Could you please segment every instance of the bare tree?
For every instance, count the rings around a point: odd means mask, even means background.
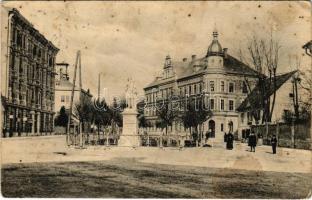
[[[305,96],[308,97],[309,97],[311,93],[312,81],[312,70],[308,69],[310,70],[299,71],[300,77],[301,77],[301,81],[299,83],[304,92]],[[306,105],[308,109],[311,109],[312,103],[312,99],[307,98],[305,99],[304,99],[302,103]]]
[[[278,41],[274,40],[271,33],[270,39],[268,40],[260,39],[254,36],[249,41],[247,45],[248,49],[248,53],[251,59],[253,65],[255,69],[258,73],[258,79],[259,95],[261,99],[261,109],[263,112],[262,119],[262,123],[271,121],[272,115],[274,109],[276,96],[276,74],[278,66],[279,56],[279,51],[281,47]],[[254,111],[253,114],[257,122],[260,119],[259,111]],[[271,103],[271,98],[270,91],[273,91],[273,98]]]

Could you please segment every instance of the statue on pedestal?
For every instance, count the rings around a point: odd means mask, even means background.
[[[136,107],[135,103],[137,95],[136,88],[134,84],[134,81],[130,78],[128,78],[128,82],[126,86],[125,96],[126,100],[127,109],[135,109]]]
[[[132,79],[129,78],[126,87],[125,95],[126,103],[126,107],[122,114],[123,118],[123,124],[122,133],[118,142],[118,146],[136,147],[140,145],[140,142],[138,133],[137,114],[136,105],[136,101],[137,95],[136,88]]]

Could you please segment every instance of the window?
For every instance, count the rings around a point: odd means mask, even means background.
[[[224,126],[222,122],[221,124],[221,132],[225,131],[224,130]]]
[[[242,92],[243,93],[248,93],[248,90],[247,85],[245,81],[243,81]]]
[[[184,88],[184,95],[188,94],[187,93],[187,90],[185,86]]]
[[[197,94],[197,88],[195,83],[194,88],[194,93]]]
[[[223,89],[225,89],[225,85],[224,81],[221,81],[221,92],[222,92],[226,91]]]
[[[221,99],[220,104],[220,109],[223,110],[224,110],[224,99]]]
[[[214,99],[210,99],[210,109],[213,110],[214,110]]]
[[[248,112],[247,115],[248,122],[252,122],[252,116],[250,112]]]
[[[215,88],[214,83],[214,81],[210,81],[210,91],[213,92]]]
[[[230,82],[232,83],[229,83],[229,93],[233,93],[234,91],[234,83]]]
[[[245,114],[243,113],[241,113],[241,122],[244,123]]]
[[[66,102],[69,102],[69,96],[67,94],[66,98]]]
[[[65,102],[65,96],[63,94],[61,97],[61,102]]]
[[[232,111],[234,110],[234,101],[233,100],[229,100],[229,110]]]
[[[192,94],[192,88],[190,84],[189,87],[189,94]]]

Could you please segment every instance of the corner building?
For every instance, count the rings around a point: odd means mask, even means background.
[[[211,129],[214,140],[223,141],[224,132],[232,131],[237,137],[242,134],[238,134],[239,120],[239,114],[236,110],[248,95],[248,91],[254,88],[257,81],[258,73],[250,67],[240,61],[229,54],[226,47],[224,50],[218,40],[218,33],[215,29],[213,33],[213,38],[204,57],[197,58],[196,55],[192,55],[190,60],[183,58],[182,61],[172,61],[169,55],[166,57],[163,69],[161,75],[157,76],[154,81],[144,88],[147,103],[144,114],[149,123],[152,127],[151,129],[157,129],[156,125],[158,120],[154,106],[157,99],[168,99],[172,95],[176,95],[182,97],[188,96],[190,97],[201,94],[205,95],[205,105],[208,105],[213,114],[204,124],[204,131]],[[182,123],[177,121],[168,129],[173,133],[182,133],[189,134],[189,130],[183,127]]]
[[[54,84],[55,70],[55,58],[59,50],[37,30],[33,26],[30,22],[21,15],[17,9],[10,9],[2,11],[2,22],[3,26],[2,33],[1,78],[2,116],[2,129],[3,137],[21,136],[30,135],[40,135],[51,134],[53,130],[55,83]]]

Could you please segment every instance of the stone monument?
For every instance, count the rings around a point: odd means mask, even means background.
[[[125,95],[126,99],[126,107],[124,110],[122,114],[123,118],[123,124],[122,133],[118,142],[118,146],[136,147],[140,146],[140,142],[138,132],[137,113],[138,115],[136,108],[136,99],[137,95],[136,90],[134,83],[132,79],[128,79],[128,83],[127,83]]]

